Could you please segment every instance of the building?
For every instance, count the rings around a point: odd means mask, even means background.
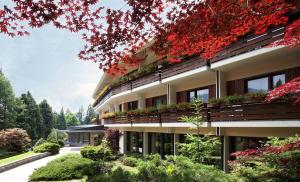
[[[71,126],[66,130],[68,137],[68,139],[67,139],[70,146],[78,146],[91,145],[95,145],[100,144],[104,135],[104,131],[105,129],[103,125],[80,125],[78,126]]]
[[[284,34],[284,27],[277,27],[262,35],[250,35],[238,41],[219,53],[211,60],[207,62],[198,57],[185,58],[182,62],[165,66],[161,64],[156,65],[156,56],[145,47],[139,54],[147,57],[143,65],[149,65],[154,64],[155,69],[135,78],[131,77],[132,72],[123,77],[121,84],[113,84],[112,78],[105,74],[101,78],[94,93],[95,102],[94,107],[103,119],[101,121],[106,127],[119,129],[123,134],[120,140],[120,153],[135,152],[146,154],[151,153],[159,153],[163,156],[167,154],[176,154],[176,142],[184,142],[185,133],[195,133],[196,129],[191,129],[192,124],[181,122],[178,118],[188,113],[184,111],[153,113],[133,114],[123,115],[122,112],[132,110],[159,107],[164,104],[176,104],[190,101],[194,98],[200,98],[205,102],[217,98],[222,98],[229,95],[239,95],[261,91],[266,92],[300,75],[300,48],[274,47],[267,46],[271,43],[282,38]],[[235,103],[223,106],[217,106],[205,105],[203,116],[204,121],[200,132],[204,135],[211,135],[220,136],[222,140],[222,149],[223,169],[227,170],[226,162],[231,152],[257,146],[259,140],[269,136],[276,136],[281,137],[292,136],[300,133],[300,105],[292,105],[288,103],[265,103],[253,100],[247,103]],[[116,112],[113,117],[108,117],[112,112]]]

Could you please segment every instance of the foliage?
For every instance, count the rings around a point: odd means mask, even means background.
[[[244,96],[238,95],[230,95],[232,96],[227,96],[225,99],[227,103],[232,104],[236,104],[244,102],[246,100]]]
[[[211,59],[215,54],[240,38],[254,32],[259,35],[265,33],[269,27],[278,26],[287,26],[282,43],[286,45],[298,46],[299,40],[299,21],[292,22],[293,18],[289,15],[299,9],[299,0],[267,0],[233,1],[229,0],[181,1],[160,0],[154,1],[125,1],[126,8],[113,9],[102,5],[100,0],[85,1],[81,0],[65,1],[34,1],[30,3],[14,0],[5,5],[0,11],[0,32],[12,37],[17,36],[29,35],[28,28],[40,28],[47,24],[51,24],[58,28],[81,34],[85,44],[83,50],[79,52],[79,59],[99,62],[100,68],[112,75],[124,74],[128,67],[136,67],[141,61],[148,57],[135,53],[151,39],[157,40],[148,44],[158,57],[169,57],[171,62],[184,55],[199,55],[207,60]]]
[[[91,122],[96,116],[96,114],[93,107],[91,106],[93,105],[89,105],[87,111],[86,110],[86,115],[84,121],[85,125],[86,124],[92,123]]]
[[[84,124],[84,108],[81,106],[76,114],[77,119],[79,120],[80,124]]]
[[[49,142],[44,142],[44,143],[33,148],[33,151],[36,153],[40,153],[49,152],[53,155],[58,154],[59,152],[60,146],[58,144]]]
[[[135,157],[129,156],[123,156],[120,160],[124,165],[132,167],[136,167],[139,161],[139,159]]]
[[[194,110],[193,115],[189,116],[182,116],[180,119],[181,121],[191,123],[196,127],[197,127],[197,131],[198,137],[200,134],[200,128],[202,125],[202,108],[203,104],[201,99],[194,99],[191,104],[191,108]]]
[[[267,95],[265,92],[261,91],[258,92],[245,94],[246,95],[236,95],[226,96],[222,98],[215,99],[211,99],[209,102],[214,105],[216,106],[236,104],[240,104],[244,103],[248,101],[249,102],[264,102]]]
[[[58,143],[58,135],[57,130],[53,128],[47,137],[47,141],[50,142],[54,143]]]
[[[220,161],[217,160],[217,157],[221,155],[220,153],[221,149],[221,142],[219,138],[215,137],[208,136],[200,137],[193,135],[187,135],[186,139],[186,143],[179,143],[178,146],[178,150],[180,154],[191,159],[192,161],[205,164],[214,165],[218,166]],[[200,146],[200,148],[197,147]]]
[[[186,157],[180,156],[169,156],[166,161],[160,159],[159,155],[155,155],[149,159],[139,162],[137,167],[139,171],[136,177],[137,181],[172,181],[177,182],[186,181],[213,182],[234,181],[234,178],[215,168],[211,166],[203,165],[204,164],[195,163]]]
[[[119,150],[119,139],[121,135],[120,131],[118,130],[111,129],[107,129],[106,131],[105,129],[105,134],[104,138],[107,143],[107,144],[114,153],[117,153]]]
[[[300,91],[300,76],[299,76],[288,82],[268,92],[268,94],[265,100],[268,102],[285,101],[290,99],[292,95],[293,96],[295,97],[293,98],[295,103],[300,103],[300,95],[299,97]]]
[[[264,147],[256,149],[250,149],[233,153],[232,156],[236,157],[236,160],[229,163],[232,169],[232,173],[245,181],[270,181],[274,182],[287,181],[298,181],[299,177],[299,173],[300,165],[299,161],[300,157],[300,141],[298,136],[294,137],[290,137],[285,139],[272,138]]]
[[[52,109],[48,103],[47,100],[43,100],[39,105],[41,115],[43,122],[43,136],[44,138],[48,136],[50,134],[51,130],[54,126],[54,119]]]
[[[58,143],[60,147],[64,147],[65,145],[65,144],[64,140],[58,140]]]
[[[41,138],[38,140],[37,141],[34,145],[33,147],[36,147],[44,143],[45,142],[44,138]]]
[[[102,142],[99,146],[86,146],[82,148],[81,149],[80,151],[81,155],[85,158],[91,159],[95,161],[104,160],[102,161],[107,161],[112,159],[113,155],[112,153],[113,153],[106,142]]]
[[[30,147],[30,143],[31,141],[26,131],[22,129],[18,128],[14,128],[10,129],[2,130],[0,132],[0,148],[9,151],[11,151],[20,153],[25,151]]]
[[[63,156],[49,162],[46,166],[36,169],[30,177],[31,182],[32,181],[56,181],[63,180],[80,179],[85,175],[90,175],[94,173],[95,171],[95,164],[92,160],[83,158],[78,154],[69,154],[64,156]]]
[[[79,125],[80,123],[80,122],[76,116],[76,115],[70,112],[67,112],[65,116],[66,123],[67,127]]]
[[[100,182],[98,181],[105,182],[132,182],[136,181],[135,179],[135,175],[126,170],[122,169],[121,167],[117,167],[103,174],[99,174],[95,176],[90,177],[88,180],[88,182]]]
[[[16,114],[15,107],[15,100],[13,91],[11,85],[9,81],[4,75],[0,69],[0,130],[3,129],[7,128],[14,127],[15,115]]]
[[[63,108],[62,108],[57,118],[56,129],[65,130],[67,128],[65,116]]]
[[[17,154],[17,152],[12,151],[8,151],[1,149],[0,150],[0,160],[6,158],[13,156]]]

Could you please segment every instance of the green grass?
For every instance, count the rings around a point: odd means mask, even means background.
[[[13,162],[18,160],[23,159],[30,156],[31,156],[38,154],[33,152],[33,151],[29,151],[31,152],[28,152],[21,154],[6,158],[0,160],[0,166]]]

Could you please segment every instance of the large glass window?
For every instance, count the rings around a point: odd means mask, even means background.
[[[138,109],[138,101],[134,101],[132,102],[128,102],[128,110],[134,110]]]
[[[274,75],[272,78],[272,87],[275,88],[276,88],[285,83],[285,74],[282,74],[278,75]]]
[[[198,90],[193,90],[188,92],[188,101],[190,102],[195,99],[197,98],[202,100],[202,101],[206,103],[207,101],[208,103],[209,95],[209,90],[207,89],[196,89]]]
[[[162,105],[168,104],[167,103],[166,99],[167,101],[166,96],[159,96],[161,97],[157,97],[153,98],[153,106],[157,108],[158,108]]]
[[[259,91],[267,92],[269,87],[268,81],[268,77],[264,77],[264,78],[255,79],[253,80],[249,80],[247,83],[248,93],[261,92]]]
[[[258,92],[263,91],[261,92],[266,92],[269,90],[271,90],[278,87],[279,86],[285,83],[285,74],[278,74],[276,75],[272,75],[261,78],[249,80],[247,82],[247,92],[250,93]]]

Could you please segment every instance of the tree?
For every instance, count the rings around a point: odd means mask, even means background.
[[[82,105],[79,110],[76,114],[76,116],[80,122],[80,124],[84,124],[84,109]]]
[[[62,108],[60,112],[60,115],[59,113],[57,120],[58,118],[57,123],[57,129],[64,130],[67,128],[66,123],[65,116],[63,108]]]
[[[111,74],[123,74],[127,67],[137,66],[142,59],[133,56],[141,46],[153,39],[157,40],[152,47],[158,56],[167,56],[176,57],[186,55],[199,55],[209,60],[218,52],[241,37],[253,32],[257,34],[262,34],[271,26],[286,26],[286,33],[282,42],[287,45],[298,45],[300,38],[299,20],[293,21],[295,12],[299,11],[300,5],[299,0],[203,0],[183,1],[161,0],[124,0],[125,5],[120,10],[102,6],[100,0],[84,0],[34,1],[11,0],[0,12],[0,32],[12,37],[17,36],[29,35],[26,27],[38,28],[51,23],[57,28],[64,29],[81,34],[85,44],[84,48],[79,54],[79,59],[99,62],[99,67]]]
[[[9,127],[14,127],[15,123],[14,123],[16,111],[15,113],[15,98],[12,87],[11,86],[9,81],[4,75],[0,69],[0,129],[11,128]]]
[[[35,101],[30,92],[25,93],[27,94],[22,94],[21,96],[21,100],[23,101],[26,106],[26,111],[23,119],[29,126],[29,128],[27,128],[27,131],[29,135],[32,140],[36,140],[42,137],[43,137],[44,130],[42,117],[38,106]]]
[[[26,116],[27,112],[27,106],[21,98],[16,98],[16,103],[15,107],[16,115],[15,123],[17,128],[21,128],[27,131],[28,132],[29,132],[31,125],[30,127],[30,123],[26,122],[29,121],[26,119],[27,115]]]
[[[30,147],[30,143],[31,141],[26,131],[22,129],[18,128],[10,128],[12,129],[1,130],[0,133],[0,148],[8,151],[12,151],[20,153],[25,151]]]
[[[76,116],[74,116],[76,115],[70,112],[69,112],[67,113],[66,113],[65,117],[66,123],[68,127],[71,126],[75,126],[80,124],[80,122]]]
[[[43,100],[39,105],[40,111],[43,121],[43,127],[44,129],[43,138],[45,138],[49,135],[51,131],[54,126],[54,118],[53,114],[52,109],[48,103],[47,104],[47,100]]]
[[[87,124],[91,123],[92,119],[96,117],[96,114],[92,106],[93,105],[89,105],[87,111],[86,110],[86,114],[85,118],[84,123]]]

